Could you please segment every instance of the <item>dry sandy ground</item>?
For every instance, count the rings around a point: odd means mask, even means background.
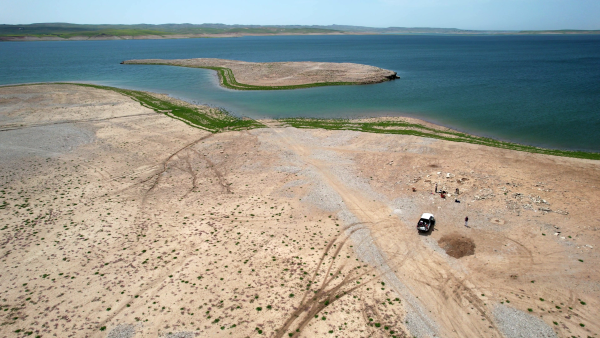
[[[598,162],[538,155],[416,137],[340,131],[300,130],[265,121],[269,128],[212,135],[145,108],[114,92],[66,85],[0,87],[0,337],[216,337],[414,337],[596,337],[600,331],[598,255],[600,216],[597,206],[600,169]],[[445,235],[444,246],[449,252],[465,238],[475,244],[474,254],[453,259],[437,243]],[[438,220],[433,232],[418,235],[415,226],[421,212],[432,212]],[[444,200],[433,192],[435,184],[451,194]],[[469,215],[469,228],[464,227],[464,217]]]
[[[209,58],[199,58],[195,59],[182,59],[168,60],[160,59],[126,60],[123,64],[167,64],[176,66],[191,67],[223,67],[231,69],[238,83],[261,86],[286,86],[328,82],[351,82],[359,84],[379,83],[396,78],[396,72],[372,66],[352,63],[312,62],[277,62],[261,63]]]

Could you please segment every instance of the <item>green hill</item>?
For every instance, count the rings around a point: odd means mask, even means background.
[[[271,26],[247,26],[212,24],[204,24],[200,25],[188,24],[173,24],[151,25],[147,24],[131,25],[84,25],[64,23],[37,23],[39,24],[19,25],[0,25],[0,36],[7,37],[23,37],[27,36],[38,37],[51,37],[70,38],[76,36],[94,37],[101,36],[125,36],[158,35],[164,36],[176,34],[231,34],[235,33],[248,34],[289,34],[332,33],[340,31],[330,29],[314,28],[306,27],[306,28]]]

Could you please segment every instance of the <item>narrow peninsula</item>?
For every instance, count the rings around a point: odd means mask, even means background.
[[[221,85],[229,89],[246,90],[280,90],[304,88],[320,86],[371,84],[393,80],[399,78],[396,72],[372,66],[352,63],[312,62],[275,62],[261,63],[209,58],[196,58],[194,59],[175,59],[171,60],[159,59],[127,60],[121,64],[163,65],[211,69],[217,71]]]

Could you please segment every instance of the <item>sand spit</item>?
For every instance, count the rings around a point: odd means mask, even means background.
[[[282,86],[294,86],[321,83],[342,83],[365,84],[384,82],[397,78],[396,72],[372,66],[352,63],[310,62],[280,62],[260,63],[231,60],[206,58],[182,59],[171,60],[157,59],[131,60],[123,61],[123,64],[162,64],[186,67],[217,67],[231,69],[238,83],[249,85],[269,87]]]
[[[126,97],[111,91],[68,85],[35,85],[0,88],[0,145],[23,143],[34,152],[0,151],[0,336],[31,337],[287,337],[513,337],[594,336],[599,333],[600,277],[597,271],[600,215],[596,191],[600,185],[600,164],[594,161],[547,156],[411,136],[289,128],[267,120],[268,128],[212,134],[155,112]],[[457,259],[449,256],[437,242],[444,236],[459,236],[475,243],[474,253]],[[438,220],[433,232],[418,235],[414,224],[422,212],[433,212]],[[62,126],[38,137],[40,127]],[[432,192],[436,187],[449,193],[445,200]]]

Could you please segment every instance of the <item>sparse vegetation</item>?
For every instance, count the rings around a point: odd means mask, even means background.
[[[362,262],[354,251],[361,241],[344,240],[348,225],[336,213],[322,210],[298,199],[307,195],[306,189],[322,178],[310,178],[305,171],[264,170],[274,163],[283,166],[279,151],[264,150],[278,145],[280,138],[266,139],[266,133],[204,133],[145,110],[120,95],[83,88],[69,88],[77,93],[90,92],[108,96],[101,109],[126,101],[128,111],[139,110],[148,116],[93,122],[98,131],[94,143],[75,149],[68,155],[26,159],[18,163],[20,170],[8,167],[0,171],[0,199],[11,203],[0,213],[3,263],[6,293],[0,301],[3,328],[10,336],[17,328],[21,337],[28,332],[60,336],[83,334],[113,335],[120,322],[167,334],[194,331],[203,336],[369,336],[408,337],[403,324],[407,319],[393,280],[385,279],[378,267]],[[447,280],[469,303],[452,303],[458,319],[475,318],[470,324],[482,323],[481,331],[496,334],[486,311],[501,301],[516,307],[535,306],[526,310],[559,331],[566,326],[575,334],[595,328],[583,314],[593,310],[593,294],[578,293],[570,299],[562,287],[540,276],[537,265],[515,278],[513,266],[497,268],[505,294],[487,287],[470,289],[462,280]],[[400,269],[404,280],[417,286],[423,280],[410,274],[412,262],[404,260],[405,252],[388,251],[387,264]],[[390,168],[399,191],[414,185],[413,178],[394,168]],[[367,158],[368,168],[377,168],[408,154],[384,153],[385,159]],[[476,180],[468,167],[456,178],[469,177],[469,185],[485,186],[485,180]],[[386,224],[377,230],[383,243],[397,232]],[[370,169],[360,177],[380,183],[382,174]],[[547,241],[554,236],[538,238],[538,227],[519,227],[529,229],[532,240]],[[76,333],[71,326],[59,326],[66,321],[88,325]],[[65,99],[70,104],[89,104],[76,95]],[[425,169],[424,176],[447,170],[431,166]],[[554,188],[568,199],[570,193],[557,182]],[[432,301],[417,296],[427,306],[446,306]],[[587,252],[576,252],[577,256],[591,262]],[[502,189],[508,181],[493,175]],[[300,166],[305,158],[293,156],[294,164]],[[536,194],[547,187],[531,187]],[[355,198],[363,198],[361,191],[353,191]],[[471,212],[481,209],[474,200]],[[292,131],[308,138],[311,133]],[[519,162],[520,171],[531,170]],[[522,254],[509,244],[512,254]],[[367,141],[379,138],[362,134]],[[564,232],[570,223],[559,223]],[[432,287],[431,296],[442,296]],[[359,156],[376,156],[366,151]],[[65,86],[53,86],[55,93]],[[542,256],[533,251],[535,261]]]
[[[104,86],[85,84],[73,84],[77,85],[113,91],[124,95],[130,97],[144,106],[157,112],[162,113],[182,121],[191,126],[209,131],[215,133],[226,131],[241,130],[260,128],[265,126],[254,120],[234,117],[224,110],[217,108],[205,108],[183,105],[160,99],[148,93],[137,91]]]
[[[548,149],[496,140],[489,138],[471,135],[450,130],[443,130],[431,128],[418,124],[399,121],[359,122],[353,120],[343,119],[321,119],[299,118],[284,118],[279,121],[297,128],[336,130],[350,130],[373,133],[409,135],[438,139],[455,142],[460,142],[476,144],[499,148],[535,153],[558,156],[600,160],[600,153],[593,153],[589,152]]]

